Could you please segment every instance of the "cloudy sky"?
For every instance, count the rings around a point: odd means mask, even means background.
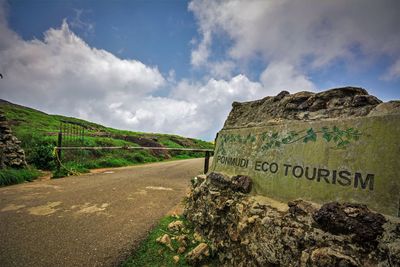
[[[28,0],[0,1],[0,72],[4,77],[0,82],[0,98],[55,114],[74,116],[117,128],[138,131],[171,133],[211,140],[222,126],[233,101],[247,101],[278,94],[281,90],[296,92],[305,90],[321,91],[329,88],[350,85],[363,87],[383,100],[400,99],[400,0],[350,0],[322,1],[318,0],[208,1],[176,1]]]

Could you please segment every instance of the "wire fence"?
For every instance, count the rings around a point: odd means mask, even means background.
[[[127,142],[121,142],[125,145],[117,146],[108,145],[116,141],[111,142],[109,137],[103,138],[97,138],[89,135],[88,131],[85,126],[70,122],[62,121],[60,124],[60,129],[58,135],[58,141],[54,151],[57,161],[57,172],[63,170],[73,174],[87,171],[89,169],[104,167],[118,167],[140,163],[155,162],[166,159],[171,158],[181,159],[197,157],[204,157],[204,173],[207,173],[209,168],[209,161],[210,157],[213,153],[213,149],[195,148],[174,148],[159,146],[139,146],[127,145]],[[103,146],[95,146],[100,143]]]

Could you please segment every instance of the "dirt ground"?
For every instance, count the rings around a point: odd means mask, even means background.
[[[181,212],[182,208],[180,204],[192,177],[202,172],[204,159],[192,159],[105,170],[97,170],[96,173],[53,180],[43,179],[34,182],[0,188],[0,266],[115,266],[125,259],[163,215]]]

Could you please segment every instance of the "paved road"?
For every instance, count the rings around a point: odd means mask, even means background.
[[[190,178],[201,173],[204,159],[191,159],[178,161],[159,163],[116,169],[97,174],[86,175],[53,180],[35,182],[0,188],[0,266],[117,266],[141,240],[146,237],[147,233],[157,221],[181,201],[190,182]]]

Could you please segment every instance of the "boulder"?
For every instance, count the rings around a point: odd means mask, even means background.
[[[366,116],[376,107],[382,103],[382,101],[368,93],[365,89],[356,87],[342,87],[328,90],[320,93],[306,92],[305,91],[293,94],[283,91],[276,96],[266,97],[260,100],[240,103],[235,101],[232,105],[232,109],[224,125],[224,129],[249,126],[261,126],[270,125],[283,120],[303,120],[307,121],[337,118],[344,118]]]

